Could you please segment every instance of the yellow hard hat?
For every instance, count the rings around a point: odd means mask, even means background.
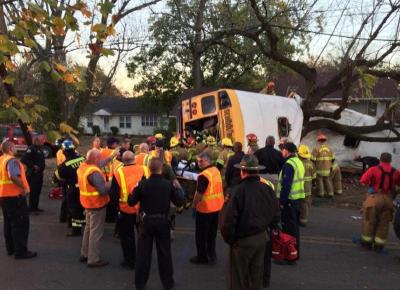
[[[162,133],[158,133],[153,136],[158,140],[165,138],[164,137]]]
[[[216,139],[212,136],[208,136],[206,139],[206,144],[209,145],[215,145],[216,143]]]
[[[309,147],[307,145],[301,144],[298,149],[298,155],[303,158],[306,159],[310,159],[311,157],[311,155]]]
[[[233,144],[231,139],[229,138],[223,138],[221,142],[223,146],[226,146],[233,147]]]
[[[170,142],[170,146],[171,148],[175,147],[179,144],[179,140],[175,137],[171,137]]]

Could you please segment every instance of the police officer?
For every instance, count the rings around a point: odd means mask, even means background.
[[[30,188],[29,203],[29,210],[37,215],[44,210],[39,208],[39,201],[43,183],[43,175],[45,168],[45,157],[42,151],[42,147],[44,143],[42,136],[34,136],[33,141],[33,145],[29,146],[27,150],[22,157],[21,162],[27,166],[27,171],[26,173]]]
[[[166,179],[162,175],[163,165],[159,158],[155,157],[150,161],[149,168],[151,175],[149,179],[140,182],[138,186],[133,190],[133,195],[128,198],[128,205],[133,206],[140,202],[139,224],[138,253],[135,269],[135,285],[137,290],[143,290],[147,282],[149,275],[152,257],[152,250],[154,239],[156,242],[160,276],[164,290],[170,290],[174,287],[172,259],[171,254],[170,221],[168,217],[170,209],[170,204],[171,200],[178,208],[183,205],[183,198],[174,186],[172,182]]]
[[[304,179],[305,171],[303,163],[296,155],[297,149],[296,145],[290,142],[283,145],[282,150],[282,154],[286,161],[279,176],[277,192],[277,196],[279,199],[281,210],[281,216],[283,231],[284,232],[296,238],[298,252],[300,252],[300,238],[299,221],[301,200],[305,198],[304,187]],[[299,253],[298,257],[300,257]]]
[[[119,201],[118,230],[124,259],[121,263],[121,266],[132,269],[134,269],[136,260],[135,229],[137,213],[140,206],[131,207],[127,205],[128,198],[132,193],[133,190],[141,180],[148,177],[148,168],[145,166],[133,164],[135,160],[133,152],[129,151],[125,151],[122,155],[123,166],[117,169],[112,180],[110,192],[111,199],[115,195]]]
[[[15,146],[11,141],[7,140],[2,143],[2,150],[3,154],[0,158],[0,173],[1,177],[0,188],[0,201],[3,213],[4,231],[5,243],[8,256],[15,255],[15,259],[29,259],[37,256],[37,252],[32,252],[28,250],[27,246],[29,231],[29,213],[26,196],[29,192],[29,186],[25,174],[25,170],[21,163],[14,157],[16,151]]]
[[[85,219],[83,213],[84,210],[80,202],[80,194],[79,189],[77,183],[77,171],[80,165],[86,158],[80,156],[75,150],[75,147],[72,141],[67,139],[62,143],[62,147],[64,155],[66,156],[66,160],[58,166],[55,174],[58,179],[65,182],[66,186],[66,200],[68,212],[71,219],[72,231],[66,235],[69,236],[80,236],[82,232],[82,228],[85,222]]]

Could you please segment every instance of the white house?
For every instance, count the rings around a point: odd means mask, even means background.
[[[143,107],[137,98],[111,97],[103,98],[89,105],[85,113],[80,119],[80,127],[84,128],[84,133],[91,134],[93,133],[92,127],[96,125],[99,126],[101,134],[111,133],[111,127],[118,127],[118,134],[139,135],[151,135],[156,128],[164,128],[168,126],[168,119],[166,116],[162,116],[156,112],[150,112]]]

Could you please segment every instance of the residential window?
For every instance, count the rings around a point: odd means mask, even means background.
[[[155,115],[142,115],[141,117],[141,121],[142,127],[156,127],[157,125],[157,116]]]
[[[120,128],[131,128],[131,116],[120,116],[120,120],[119,125]]]
[[[88,116],[87,119],[87,127],[89,127],[89,128],[93,127],[93,120],[92,116]]]

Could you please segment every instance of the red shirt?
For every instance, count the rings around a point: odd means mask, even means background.
[[[382,176],[382,172],[380,168],[377,166],[375,166],[370,168],[361,176],[360,182],[364,185],[371,186],[373,187],[375,192],[378,192],[381,181]],[[400,187],[400,173],[397,169],[393,174],[392,181],[392,189],[394,189],[396,185]],[[387,193],[391,190],[389,187],[389,176],[387,175],[386,174],[383,186],[382,192]],[[385,172],[390,173],[390,172],[392,168],[390,164],[388,163],[382,163],[382,162],[378,165],[383,168]]]

